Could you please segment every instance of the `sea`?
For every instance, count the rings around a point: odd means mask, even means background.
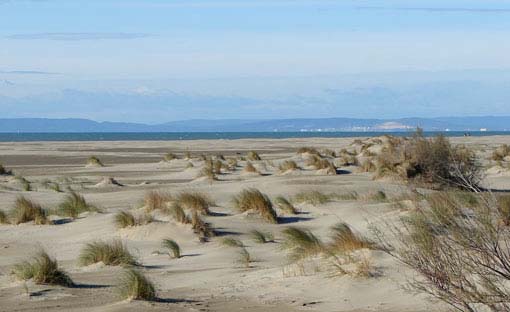
[[[402,131],[396,132],[390,132],[386,131],[384,132],[146,132],[134,133],[130,132],[114,133],[99,132],[91,133],[0,133],[0,142],[20,142],[43,141],[163,141],[186,140],[214,140],[221,139],[226,140],[249,139],[276,139],[299,138],[334,138],[357,137],[371,137],[384,135],[403,136],[409,136],[414,133]],[[449,137],[472,136],[510,135],[510,131],[446,131],[442,132],[430,131],[426,131],[424,136],[435,136],[439,134]]]

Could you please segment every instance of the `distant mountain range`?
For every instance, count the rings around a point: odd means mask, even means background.
[[[510,116],[486,116],[482,117],[450,117],[426,118],[376,119],[330,118],[288,119],[254,120],[227,119],[223,120],[191,120],[175,121],[154,125],[136,123],[114,122],[98,122],[86,119],[77,119],[71,118],[65,119],[29,118],[0,119],[0,132],[102,132],[264,132],[339,131],[403,131],[420,127],[427,131],[510,131]]]

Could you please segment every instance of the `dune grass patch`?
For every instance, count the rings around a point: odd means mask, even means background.
[[[197,211],[203,215],[209,215],[210,213],[209,207],[212,205],[212,202],[207,195],[203,194],[204,193],[196,192],[185,191],[178,194],[175,199],[183,208],[188,210]]]
[[[69,287],[74,286],[74,283],[67,273],[60,269],[56,260],[51,258],[45,251],[40,251],[31,259],[15,265],[13,269],[13,273],[18,279],[25,280],[32,279],[36,284],[51,285],[57,285]]]
[[[104,165],[100,159],[98,157],[94,156],[90,156],[87,160],[86,165],[87,163],[87,166],[103,167]]]
[[[331,200],[331,196],[317,190],[312,190],[310,191],[303,191],[294,195],[292,199],[293,199],[293,202],[300,203],[307,203],[316,206],[327,203]]]
[[[324,251],[324,246],[320,239],[316,236],[310,231],[297,227],[292,226],[287,228],[282,231],[283,237],[282,248],[288,251],[288,256],[289,260],[294,261],[298,261],[307,257],[315,255],[320,253]]]
[[[16,200],[14,206],[10,211],[9,215],[12,223],[15,224],[19,224],[33,221],[36,225],[46,224],[50,223],[47,217],[47,212],[37,203],[26,198],[20,195]]]
[[[251,188],[252,189],[246,189],[242,191],[237,195],[233,197],[232,201],[236,209],[242,212],[250,210],[257,212],[264,220],[270,223],[278,223],[278,217],[268,196],[260,192],[259,190]]]
[[[174,240],[167,238],[168,239],[163,239],[161,246],[166,249],[169,250],[169,256],[171,251],[173,258],[180,258],[181,256],[181,249],[177,242]]]
[[[84,266],[100,262],[102,262],[106,265],[114,266],[121,265],[137,265],[137,262],[135,258],[129,251],[126,245],[121,240],[114,240],[110,241],[97,241],[89,243],[81,250],[79,258],[80,264]]]
[[[70,192],[72,193],[67,194],[65,198],[58,206],[57,211],[56,211],[58,215],[68,217],[74,218],[78,217],[81,213],[88,212],[102,212],[99,208],[87,202],[83,196],[75,192]]]
[[[274,201],[277,208],[288,214],[294,215],[298,214],[298,212],[296,208],[294,206],[289,200],[282,196],[277,196]]]
[[[119,294],[122,299],[133,300],[139,300],[152,301],[157,298],[154,284],[144,275],[138,270],[134,268],[126,268],[122,273],[117,283],[117,287]]]
[[[257,243],[263,244],[267,243],[274,242],[274,237],[272,233],[260,231],[255,229],[249,232],[249,234],[253,241]]]
[[[144,205],[145,209],[147,212],[151,212],[155,210],[163,210],[167,208],[167,203],[172,200],[172,199],[171,195],[163,192],[157,191],[149,191],[145,193],[144,198]]]

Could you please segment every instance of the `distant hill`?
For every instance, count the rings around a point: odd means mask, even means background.
[[[450,117],[426,118],[376,119],[332,118],[253,120],[236,120],[232,119],[218,120],[192,120],[176,121],[155,125],[151,125],[136,123],[112,122],[98,122],[86,119],[65,119],[25,118],[0,119],[0,132],[271,132],[275,131],[284,132],[309,131],[404,131],[418,127],[422,128],[427,131],[478,131],[483,128],[489,131],[510,131],[510,116],[497,117],[493,116],[483,117]]]

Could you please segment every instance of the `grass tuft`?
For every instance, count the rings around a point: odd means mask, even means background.
[[[231,237],[226,237],[221,240],[221,244],[225,246],[232,247],[242,247],[245,245],[239,239]]]
[[[94,156],[90,156],[87,160],[87,165],[90,166],[103,167],[104,165],[98,157]]]
[[[271,223],[278,223],[277,215],[269,198],[256,189],[245,189],[240,193],[236,196],[234,196],[233,201],[235,208],[242,212],[246,211],[251,210],[255,211],[261,215],[264,220]]]
[[[24,223],[32,221],[36,224],[48,224],[49,222],[46,211],[38,204],[22,196],[21,196],[16,199],[15,204],[13,208],[10,212],[10,216],[13,224],[17,224]]]
[[[11,175],[13,174],[11,170],[7,170],[0,162],[0,175]]]
[[[194,233],[198,234],[200,238],[200,240],[208,240],[206,239],[215,235],[215,233],[210,224],[206,222],[201,218],[200,217],[196,211],[194,211],[192,215],[192,219],[191,222]]]
[[[250,231],[250,235],[253,240],[257,243],[265,244],[266,243],[274,242],[274,238],[272,234],[272,233],[263,232],[258,230],[257,230],[253,229],[255,230]]]
[[[57,261],[53,259],[44,251],[41,251],[29,261],[25,261],[14,266],[13,273],[18,279],[25,280],[33,279],[36,284],[51,285],[57,285],[69,287],[74,286],[72,279],[63,271],[59,269]]]
[[[127,211],[122,211],[120,212],[119,212],[115,215],[114,222],[117,228],[122,228],[131,227],[136,225],[136,220],[133,214]]]
[[[152,301],[156,299],[156,291],[154,286],[152,282],[139,271],[133,268],[127,268],[122,274],[118,283],[118,290],[121,298],[131,300],[141,300]]]
[[[324,251],[324,247],[323,244],[318,237],[317,237],[310,231],[296,227],[288,227],[282,231],[284,238],[282,245],[282,248],[289,251],[288,258],[292,261],[298,261],[307,257],[315,255]]]
[[[240,247],[238,253],[238,257],[236,261],[239,264],[245,267],[245,268],[249,268],[251,264],[253,261],[253,259],[248,251],[245,247]]]
[[[180,258],[181,256],[181,250],[179,245],[178,244],[178,243],[171,239],[164,239],[162,242],[162,247],[167,249],[172,252],[174,258]]]
[[[244,172],[251,173],[259,173],[255,166],[250,162],[247,162],[243,170]]]
[[[368,240],[355,234],[347,223],[338,223],[331,228],[331,237],[332,241],[330,247],[333,251],[340,252],[348,252],[359,249],[368,248],[375,248],[374,244]]]
[[[294,196],[293,201],[299,203],[307,203],[316,206],[322,204],[324,204],[330,201],[330,196],[319,191],[315,190],[311,191],[304,191],[299,193]]]
[[[173,218],[176,221],[182,224],[188,224],[191,222],[189,218],[180,204],[176,202],[173,202],[170,207],[166,210]]]
[[[246,158],[251,161],[257,161],[261,160],[261,158],[257,152],[255,151],[249,151]]]
[[[137,263],[134,257],[120,240],[114,240],[109,242],[99,241],[88,243],[82,250],[79,257],[80,264],[84,266],[100,262],[102,262],[106,265],[116,266],[119,265],[136,265]]]
[[[58,214],[62,216],[74,218],[78,217],[80,213],[87,212],[100,212],[100,210],[95,206],[88,203],[87,202],[84,197],[79,194],[75,192],[72,192],[66,196],[63,202],[59,204],[57,211]]]
[[[165,209],[168,202],[172,199],[170,195],[168,194],[157,191],[147,191],[144,197],[144,201],[145,209],[148,213],[149,212],[160,209]]]
[[[299,213],[289,200],[282,196],[279,196],[275,198],[275,203],[278,208],[286,213],[294,215]]]
[[[172,153],[169,152],[164,155],[164,161],[168,162],[170,161],[178,158],[176,154]]]
[[[211,202],[209,198],[204,194],[197,192],[182,192],[177,196],[176,200],[183,208],[188,209],[193,211],[197,211],[203,215],[209,215],[210,213],[209,207],[211,206]]]
[[[289,171],[299,170],[300,169],[296,162],[292,160],[286,160],[280,164],[279,167],[278,166],[280,172],[283,173]]]
[[[6,224],[8,223],[8,219],[6,213],[2,210],[0,210],[0,224]]]

